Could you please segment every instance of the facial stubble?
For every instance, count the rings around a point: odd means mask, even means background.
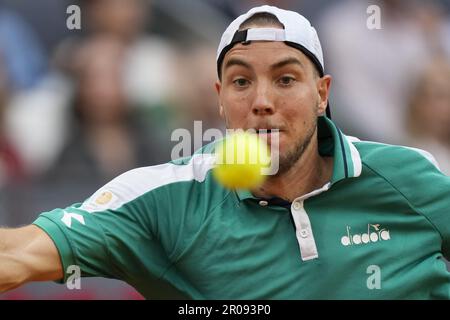
[[[316,136],[317,128],[317,120],[309,128],[305,138],[297,141],[295,146],[293,150],[289,151],[284,155],[279,155],[279,168],[277,174],[274,176],[279,176],[287,172],[300,160],[311,143],[314,136]]]

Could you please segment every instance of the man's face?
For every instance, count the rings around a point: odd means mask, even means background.
[[[253,42],[249,45],[236,44],[225,56],[222,67],[222,80],[216,84],[220,102],[220,114],[224,118],[228,129],[279,129],[279,152],[280,170],[284,171],[288,169],[298,160],[309,143],[315,136],[318,116],[324,114],[327,102],[328,92],[331,79],[329,76],[321,78],[315,75],[313,63],[299,50],[292,48],[281,42]],[[267,138],[271,141],[271,133]]]

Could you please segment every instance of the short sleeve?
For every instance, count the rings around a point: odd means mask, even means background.
[[[416,211],[425,216],[439,233],[442,238],[442,253],[448,259],[450,259],[450,178],[442,173],[432,155],[422,150],[416,149],[411,149],[408,156],[404,157],[402,181],[396,180],[400,190],[408,199]]]
[[[114,270],[110,261],[108,244],[103,228],[97,220],[84,211],[77,208],[77,206],[73,206],[65,209],[56,209],[52,211],[41,214],[33,224],[43,229],[48,234],[55,244],[58,250],[64,270],[67,271],[70,266],[79,266],[83,276],[99,276],[113,278],[117,278],[119,274],[118,270]],[[64,282],[66,281],[69,274],[65,272]]]
[[[83,203],[74,205],[64,209],[57,209],[41,214],[34,223],[48,234],[55,244],[58,250],[65,271],[71,266],[78,266],[83,277],[106,277],[125,281],[133,285],[141,279],[145,279],[151,283],[151,279],[158,280],[170,266],[170,262],[165,251],[156,236],[155,223],[155,209],[152,204],[154,200],[151,194],[130,195],[128,190],[133,190],[132,185],[126,178],[116,178]],[[63,281],[67,281],[69,274],[65,272]]]

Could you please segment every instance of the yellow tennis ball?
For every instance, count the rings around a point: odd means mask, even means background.
[[[254,188],[262,184],[266,177],[263,169],[270,167],[270,153],[266,142],[259,138],[258,134],[241,131],[230,135],[218,143],[215,149],[216,159],[216,163],[213,172],[214,177],[223,185],[228,188],[235,189],[249,189]]]

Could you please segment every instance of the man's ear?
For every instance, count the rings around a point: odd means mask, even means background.
[[[221,86],[222,86],[220,81],[216,81],[215,85],[216,91],[218,95],[219,101],[219,113],[222,118],[224,118],[224,109],[222,104],[221,93]]]
[[[323,115],[326,113],[326,109],[328,104],[328,101],[332,79],[333,78],[329,75],[325,75],[317,80],[318,102],[319,100],[318,107],[318,114]]]

